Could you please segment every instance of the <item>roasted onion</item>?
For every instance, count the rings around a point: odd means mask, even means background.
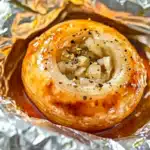
[[[116,124],[132,113],[139,102],[142,96],[146,83],[146,72],[142,61],[135,49],[125,37],[113,28],[100,23],[89,20],[71,20],[56,25],[38,37],[30,43],[22,65],[22,78],[26,93],[43,114],[50,120],[56,123],[83,131],[93,132],[110,127]]]

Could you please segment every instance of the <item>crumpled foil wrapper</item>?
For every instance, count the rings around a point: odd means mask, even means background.
[[[24,54],[23,51],[18,51],[19,58],[15,60],[16,56],[11,54],[12,47],[15,45],[16,39],[20,39],[18,43],[22,43],[26,38],[28,42],[39,31],[42,33],[45,29],[51,27],[48,25],[56,19],[56,22],[60,22],[66,16],[66,12],[64,10],[68,3],[72,3],[79,7],[85,4],[90,9],[94,8],[95,13],[101,14],[103,16],[113,20],[118,21],[128,27],[137,31],[137,35],[131,37],[150,47],[150,0],[70,0],[66,1],[58,0],[14,0],[10,1],[6,0],[0,0],[0,90],[0,150],[71,150],[98,150],[102,149],[107,150],[121,150],[130,149],[134,150],[137,149],[146,150],[150,149],[150,123],[148,123],[138,130],[131,136],[124,138],[110,139],[106,138],[102,138],[98,136],[82,132],[58,125],[56,125],[46,120],[42,119],[32,118],[18,108],[14,100],[7,97],[8,87],[8,83],[14,69],[13,69],[17,64]],[[12,62],[7,61],[9,56],[13,57]],[[57,20],[56,17],[61,13],[61,17]],[[8,63],[9,67],[5,67],[3,66]],[[128,33],[129,37],[133,34],[132,33]],[[138,35],[138,33],[142,33],[142,35]],[[83,7],[83,10],[86,11]]]

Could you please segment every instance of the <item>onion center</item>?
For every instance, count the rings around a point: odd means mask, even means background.
[[[98,38],[98,33],[91,31],[89,36],[82,38],[82,44],[81,41],[76,43],[74,40],[71,40],[71,47],[64,48],[61,52],[60,56],[57,60],[57,64],[59,69],[61,73],[67,77],[72,83],[74,87],[83,86],[88,86],[93,85],[98,88],[101,88],[102,84],[108,82],[112,77],[114,73],[113,57],[111,53],[112,53],[110,49],[104,49],[103,42]]]

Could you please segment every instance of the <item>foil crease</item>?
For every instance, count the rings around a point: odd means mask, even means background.
[[[140,136],[134,136],[122,139],[117,139],[115,140],[97,137],[86,133],[80,132],[76,130],[71,129],[57,125],[54,125],[47,121],[42,120],[38,119],[30,118],[25,114],[19,110],[18,110],[16,105],[14,101],[10,99],[2,97],[1,96],[0,109],[0,146],[1,150],[32,150],[36,149],[43,150],[85,150],[83,149],[90,150],[98,150],[102,149],[109,150],[114,150],[137,149],[143,149],[145,150],[150,148],[149,145],[150,144],[148,138]],[[42,127],[41,125],[42,122]],[[79,138],[76,137],[78,136]]]
[[[102,149],[109,150],[121,150],[130,149],[134,150],[139,149],[146,150],[150,149],[150,123],[148,123],[131,136],[126,138],[111,139],[103,138],[90,134],[89,134],[51,123],[45,120],[33,118],[29,117],[26,113],[22,112],[15,103],[15,101],[10,98],[5,97],[5,93],[8,91],[5,88],[0,94],[1,95],[0,100],[0,149],[3,150],[44,150],[98,150]],[[17,35],[13,34],[13,30],[12,24],[18,13],[29,13],[29,18],[24,22],[32,22],[34,19],[46,14],[47,14],[47,18],[50,12],[57,8],[62,7],[63,11],[63,5],[68,1],[55,0],[57,1],[51,0],[39,1],[43,4],[35,5],[38,7],[32,7],[33,0],[25,1],[27,0],[19,1],[14,0],[10,1],[6,0],[1,0],[0,3],[0,50],[6,47],[7,49],[11,48],[15,40],[14,37],[18,37],[23,40],[33,33],[29,32],[23,36],[19,36],[19,31]],[[148,18],[143,21],[143,17],[138,17],[136,21],[132,20],[131,16],[124,15],[120,16],[116,15],[113,19],[122,22],[127,25],[137,30],[147,34],[144,38],[142,36],[134,37],[138,40],[144,44],[149,45],[150,22],[150,18],[147,16],[150,16],[150,0],[100,0],[102,1],[94,0],[87,0],[87,3],[89,3],[94,7],[98,1],[102,3],[112,10],[122,11],[127,13],[131,13],[137,16],[144,16]],[[49,24],[41,22],[41,24],[38,24],[35,29],[38,28],[38,30],[45,27]],[[0,56],[0,60],[6,57],[6,54],[1,50]],[[4,85],[7,85],[7,82],[0,82],[0,88],[3,89]],[[1,69],[1,79],[3,79],[4,72]],[[74,2],[78,5],[80,1],[71,0]],[[6,75],[5,79],[9,80],[9,76]],[[144,24],[138,24],[141,20]],[[37,11],[42,8],[42,11]]]

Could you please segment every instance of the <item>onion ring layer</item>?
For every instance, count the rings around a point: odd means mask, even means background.
[[[121,121],[133,111],[141,99],[146,83],[146,72],[142,61],[135,49],[124,36],[114,29],[110,27],[100,23],[88,20],[71,20],[59,24],[53,27],[30,43],[22,65],[22,78],[25,89],[28,95],[41,112],[49,118],[52,121],[59,124],[84,131],[93,132],[110,127]]]

